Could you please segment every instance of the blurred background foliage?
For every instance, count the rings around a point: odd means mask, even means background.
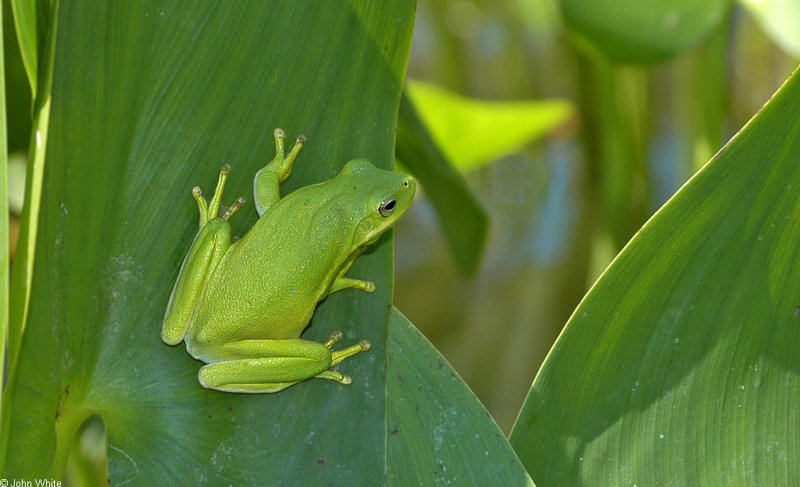
[[[542,360],[586,290],[639,227],[662,204],[750,118],[789,75],[800,60],[799,13],[775,1],[708,2],[707,23],[692,28],[691,44],[666,48],[661,44],[632,58],[620,57],[616,60],[641,64],[618,64],[589,47],[593,30],[582,23],[580,2],[505,0],[420,0],[406,86],[408,98],[442,154],[463,174],[476,199],[473,218],[489,215],[485,248],[480,239],[486,225],[474,225],[475,241],[465,255],[483,254],[479,263],[452,257],[454,244],[437,221],[437,211],[423,192],[397,229],[395,304],[437,347],[476,392],[505,432],[509,431]],[[3,2],[6,69],[9,163],[9,198],[12,243],[18,223],[24,179],[24,151],[30,140],[30,91],[16,43],[8,2]],[[616,45],[605,46],[611,57],[624,39]],[[413,153],[397,158],[409,166]]]
[[[473,279],[465,276],[449,250],[447,238],[437,224],[436,211],[423,195],[398,227],[395,304],[437,346],[479,396],[505,432],[510,429],[537,370],[564,324],[591,284],[638,228],[768,100],[798,64],[798,10],[782,2],[662,2],[676,8],[703,5],[704,13],[692,12],[681,18],[704,15],[707,23],[687,25],[671,20],[689,33],[677,37],[683,44],[671,46],[650,29],[640,33],[655,46],[617,64],[588,45],[593,31],[602,39],[602,26],[582,28],[581,2],[440,0],[419,2],[406,89],[416,109],[444,154],[462,173],[488,216],[489,228],[484,254]],[[462,126],[453,126],[442,113],[441,103],[452,103],[448,110]],[[552,110],[545,123],[530,107]],[[463,140],[452,140],[460,129],[470,132]],[[443,90],[448,101],[437,103],[435,95]],[[478,119],[470,124],[468,112]]]

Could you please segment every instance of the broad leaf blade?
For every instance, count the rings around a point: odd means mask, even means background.
[[[425,338],[397,309],[393,308],[389,324],[389,341],[387,345],[388,436],[387,445],[387,486],[422,485],[489,485],[520,486],[533,484],[499,428],[463,381],[441,355]]]
[[[392,165],[395,121],[413,22],[412,2],[370,4],[330,2],[306,6],[287,3],[252,3],[232,8],[224,4],[143,2],[65,2],[58,10],[46,169],[30,310],[16,375],[9,386],[6,476],[50,478],[58,476],[75,429],[90,413],[103,416],[107,430],[111,483],[159,484],[167,479],[186,484],[327,483],[381,483],[385,467],[384,347],[391,295],[392,257],[388,237],[356,262],[351,275],[376,281],[378,291],[374,295],[343,290],[322,303],[306,336],[320,341],[336,328],[345,331],[345,343],[369,337],[374,349],[341,364],[340,369],[355,379],[351,387],[320,380],[306,381],[276,395],[236,395],[202,390],[195,379],[199,365],[180,347],[170,348],[159,341],[161,321],[173,281],[198,225],[190,188],[197,183],[210,190],[222,163],[234,166],[225,202],[250,193],[253,173],[273,156],[272,128],[282,126],[291,137],[303,131],[310,139],[285,190],[330,178],[349,158],[366,157],[385,169]],[[256,218],[253,211],[235,218],[234,232],[243,234]]]
[[[800,480],[800,414],[794,400],[800,395],[800,245],[800,200],[797,196],[800,185],[800,73],[799,69],[750,123],[641,229],[598,281],[575,312],[535,380],[510,438],[513,445],[538,485],[796,485]]]

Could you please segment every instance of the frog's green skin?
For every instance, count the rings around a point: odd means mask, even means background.
[[[230,168],[223,168],[212,200],[207,204],[198,187],[192,190],[200,210],[200,229],[183,264],[169,302],[162,329],[162,340],[171,346],[185,341],[189,354],[207,364],[199,370],[199,381],[204,387],[231,392],[277,392],[297,382],[314,377],[327,378],[349,385],[350,378],[328,368],[348,357],[369,348],[367,340],[335,352],[330,349],[343,336],[337,331],[323,344],[298,338],[310,319],[318,302],[333,292],[350,287],[372,292],[375,288],[373,283],[344,277],[355,259],[405,212],[414,197],[415,183],[411,176],[378,169],[365,160],[349,161],[338,175],[327,181],[299,189],[281,199],[278,185],[288,179],[293,163],[305,141],[301,135],[288,155],[284,156],[282,130],[276,129],[276,157],[254,177],[255,204],[260,218],[245,236],[233,244],[228,220],[245,202],[241,198],[219,217],[221,198]]]

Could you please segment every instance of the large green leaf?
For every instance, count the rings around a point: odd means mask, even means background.
[[[795,403],[800,394],[800,203],[800,117],[800,73],[798,69],[764,108],[640,230],[579,305],[535,380],[510,438],[537,485],[798,485],[800,481],[800,412]]]
[[[715,28],[720,25],[729,7],[729,0],[560,0],[565,23],[578,38],[599,49],[613,60],[626,63],[650,63],[664,60],[691,48],[710,35]]]
[[[387,423],[389,431],[387,442],[387,485],[394,486],[455,485],[520,486],[533,484],[502,432],[470,390],[444,358],[406,318],[393,308],[389,324],[389,341],[387,347]]]
[[[280,125],[291,137],[303,131],[310,139],[285,190],[330,178],[350,157],[366,157],[385,169],[392,165],[395,122],[414,18],[412,2],[330,2],[307,4],[253,2],[245,4],[87,1],[56,3],[51,29],[53,52],[39,59],[37,103],[50,118],[36,139],[47,149],[36,152],[43,162],[41,213],[28,213],[28,221],[37,229],[30,306],[16,366],[9,380],[3,420],[3,476],[50,478],[60,475],[67,450],[80,423],[89,415],[100,414],[107,427],[111,483],[160,484],[167,480],[183,484],[330,483],[374,485],[383,482],[386,465],[384,354],[392,284],[391,243],[388,237],[356,262],[351,274],[376,281],[376,294],[342,291],[321,304],[306,336],[319,340],[340,327],[348,342],[368,337],[375,347],[339,366],[355,380],[350,388],[328,381],[308,381],[275,395],[227,394],[200,389],[195,377],[200,365],[181,348],[166,347],[159,338],[162,315],[178,268],[197,228],[196,211],[189,189],[196,184],[211,188],[222,163],[233,165],[227,201],[250,192],[252,174],[273,156],[272,128]],[[252,211],[234,218],[234,233],[242,234],[256,218]],[[42,81],[52,69],[52,90]]]

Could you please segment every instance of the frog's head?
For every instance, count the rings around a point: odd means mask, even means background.
[[[359,204],[359,222],[355,231],[353,246],[370,244],[376,241],[380,235],[405,213],[412,201],[416,190],[416,184],[414,178],[402,173],[378,169],[365,159],[357,159],[348,162],[338,176],[346,178],[358,194],[362,204]]]

